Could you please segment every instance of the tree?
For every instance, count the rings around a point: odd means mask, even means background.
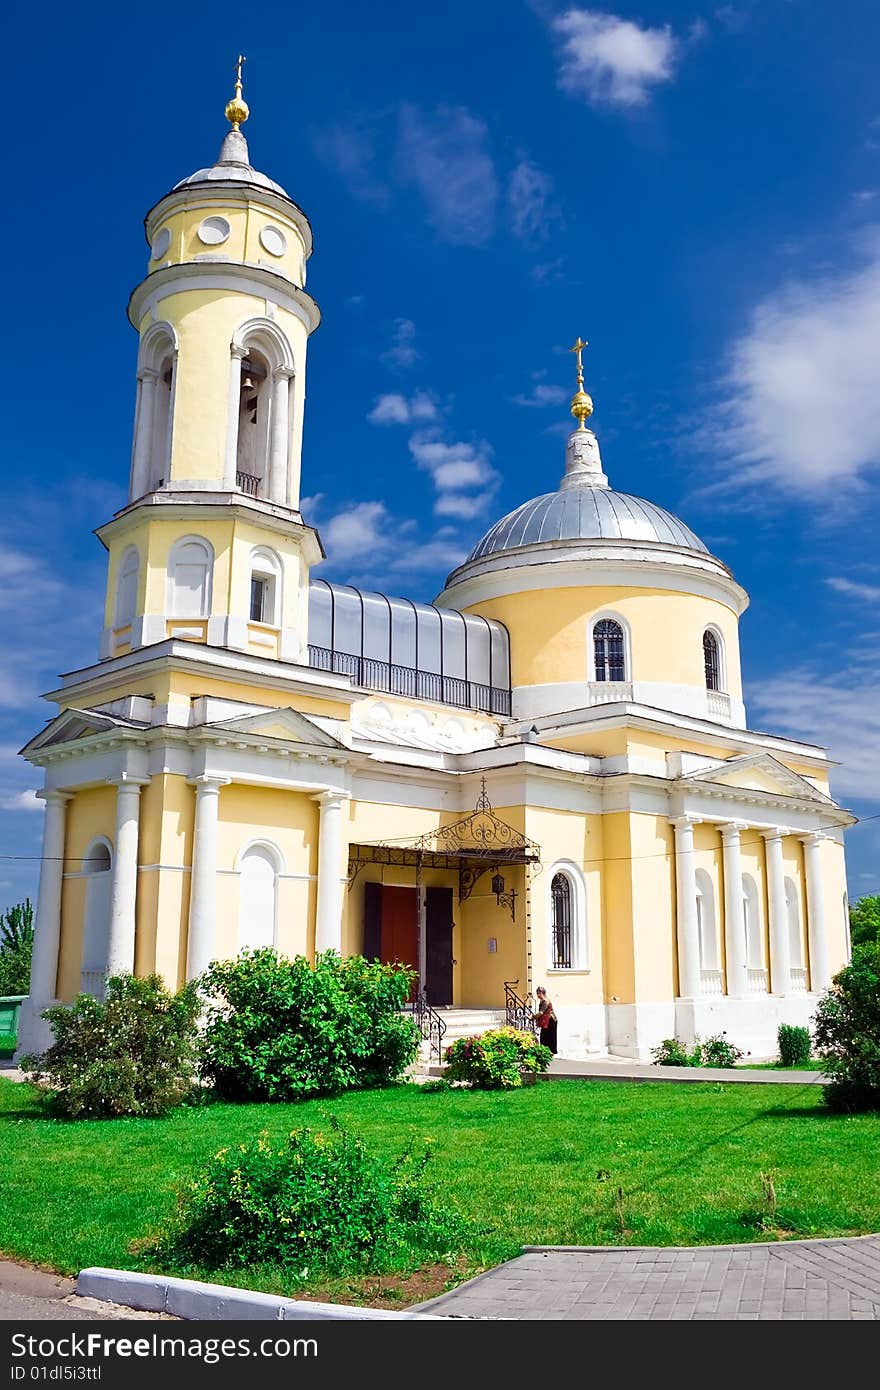
[[[866,895],[857,901],[849,908],[849,916],[852,946],[880,940],[880,894]]]
[[[31,959],[34,937],[33,906],[28,898],[0,914],[0,996],[17,995],[27,995],[29,988]]]

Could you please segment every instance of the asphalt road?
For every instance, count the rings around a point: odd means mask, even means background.
[[[38,1270],[12,1262],[0,1260],[0,1320],[13,1321],[156,1319],[165,1315],[139,1312],[96,1300],[75,1298],[75,1281],[56,1274]]]

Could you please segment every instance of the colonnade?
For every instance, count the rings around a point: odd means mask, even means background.
[[[741,821],[718,824],[722,840],[725,975],[726,995],[738,998],[768,991],[767,972],[749,963],[745,925],[741,833],[749,827]],[[700,948],[694,827],[701,819],[690,815],[672,819],[675,839],[676,914],[680,998],[696,998],[713,991],[707,989]],[[769,938],[769,992],[784,996],[794,991],[782,841],[787,832],[782,829],[763,827],[756,830],[763,842],[767,889]],[[825,837],[817,831],[795,835],[803,843],[810,989],[813,993],[826,989],[830,980],[820,844]]]
[[[46,807],[30,990],[32,1011],[38,1014],[56,999],[64,869],[66,812],[73,793],[53,790],[40,793]],[[231,779],[207,775],[193,779],[196,797],[187,948],[187,979],[193,979],[206,969],[214,954],[216,934],[218,837],[220,794]],[[116,831],[111,873],[110,912],[106,969],[109,975],[134,970],[138,868],[140,792],[150,779],[124,775],[116,781]],[[319,806],[316,950],[341,949],[341,926],[343,899],[344,808],[349,794],[335,789],[325,789],[312,796]]]

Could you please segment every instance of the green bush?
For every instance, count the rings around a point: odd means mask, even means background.
[[[853,1112],[880,1109],[880,941],[854,947],[852,962],[835,975],[831,987],[820,1000],[815,1018],[814,1036],[816,1049],[822,1059],[824,1072],[830,1079],[823,1092],[826,1102],[832,1110]]]
[[[705,1067],[734,1067],[744,1054],[741,1049],[728,1041],[723,1032],[703,1040],[697,1039],[690,1048],[676,1038],[665,1039],[658,1046],[651,1050],[652,1063],[660,1066]]]
[[[197,989],[192,983],[174,995],[168,991],[158,975],[141,978],[125,974],[109,978],[105,1001],[81,994],[71,1006],[54,1005],[43,1014],[53,1027],[55,1041],[44,1054],[21,1058],[21,1066],[33,1080],[48,1088],[47,1099],[56,1112],[72,1117],[159,1116],[194,1092],[197,1061],[197,1023],[200,1007]]]
[[[701,1050],[701,1065],[708,1067],[718,1067],[725,1068],[734,1067],[744,1054],[742,1050],[727,1040],[726,1035],[722,1033],[708,1038],[699,1043]]]
[[[369,1155],[360,1140],[332,1120],[328,1133],[300,1128],[279,1143],[264,1132],[250,1142],[217,1152],[205,1171],[182,1197],[175,1221],[160,1234],[153,1252],[173,1267],[239,1268],[267,1264],[304,1277],[314,1273],[377,1272],[408,1269],[453,1253],[465,1228],[459,1216],[438,1206],[426,1189],[424,1173],[431,1153],[427,1147],[417,1156],[410,1147],[391,1165]]]
[[[539,1043],[531,1032],[508,1027],[502,1027],[477,1036],[459,1039],[445,1050],[446,1080],[466,1082],[479,1089],[506,1089],[519,1087],[523,1085],[522,1072],[537,1073],[546,1069],[552,1057],[550,1049]]]
[[[31,959],[34,939],[33,910],[31,900],[27,899],[12,907],[0,917],[0,996],[27,995],[29,991]]]
[[[794,1067],[810,1062],[812,1043],[809,1028],[805,1027],[784,1024],[780,1024],[777,1033],[779,1057],[781,1065],[788,1067]]]
[[[204,1038],[203,1073],[225,1098],[247,1101],[285,1101],[339,1093],[347,1089],[384,1084],[400,1075],[417,1055],[419,1035],[414,1021],[399,1012],[409,996],[412,973],[405,966],[368,962],[360,956],[341,958],[332,950],[319,955],[313,968],[305,957],[285,958],[270,948],[243,952],[235,961],[214,962],[200,983],[211,999]]]
[[[651,1050],[651,1057],[653,1065],[666,1066],[699,1066],[702,1062],[702,1050],[698,1042],[689,1051],[680,1040],[674,1038],[663,1039],[659,1045]]]

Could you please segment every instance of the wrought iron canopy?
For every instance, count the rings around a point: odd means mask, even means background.
[[[497,866],[514,864],[533,865],[540,862],[540,846],[504,821],[493,811],[483,778],[481,792],[473,812],[462,819],[413,839],[392,839],[372,844],[353,845],[349,865],[350,884],[367,863],[376,863],[420,868],[429,867],[456,869],[459,874],[459,901],[468,898],[480,877]]]

